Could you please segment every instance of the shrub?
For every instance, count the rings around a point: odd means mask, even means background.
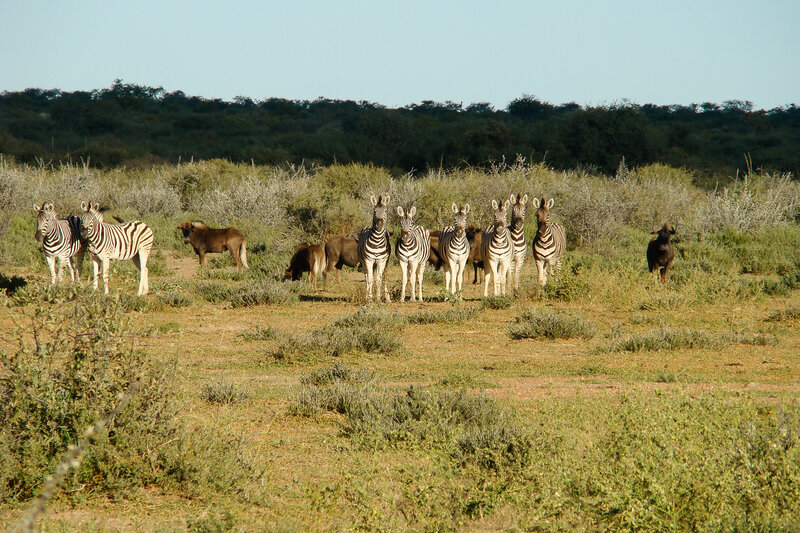
[[[482,298],[481,303],[481,309],[492,309],[497,310],[506,309],[510,307],[515,301],[514,297],[509,295],[504,296],[490,296]]]
[[[236,288],[231,290],[229,299],[233,307],[240,307],[269,304],[286,305],[296,304],[299,300],[296,292],[292,291],[289,284],[265,279],[254,282],[248,282]]]
[[[439,311],[428,310],[409,314],[404,317],[408,324],[459,324],[474,317],[478,314],[479,308],[475,306],[467,307],[454,307],[450,309]]]
[[[544,309],[538,310],[526,311],[516,318],[508,330],[508,334],[512,339],[535,338],[545,338],[550,339],[582,337],[587,338],[593,336],[593,329],[591,324],[579,317],[565,315],[555,311]]]
[[[200,396],[203,400],[212,403],[229,404],[239,402],[250,398],[251,394],[247,391],[239,389],[234,383],[219,381],[204,384],[201,391]]]
[[[29,498],[69,447],[80,443],[86,430],[112,412],[125,396],[129,399],[124,408],[115,414],[113,425],[95,437],[93,444],[84,449],[85,456],[65,482],[69,486],[85,485],[94,490],[105,491],[163,481],[182,474],[172,470],[172,462],[178,453],[175,442],[180,428],[175,424],[176,407],[169,377],[174,371],[171,365],[157,362],[129,347],[130,331],[123,317],[121,301],[72,291],[71,298],[56,302],[36,302],[18,311],[20,328],[12,334],[16,345],[0,350],[0,365],[4,370],[0,380],[0,395],[4,400],[0,406],[0,494],[5,501]]]
[[[629,335],[613,342],[604,351],[627,351],[632,352],[656,350],[671,350],[687,348],[709,347],[713,342],[713,337],[703,330],[692,330],[688,328],[674,328],[665,326],[657,329]]]

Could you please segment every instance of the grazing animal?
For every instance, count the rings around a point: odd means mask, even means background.
[[[543,288],[547,282],[547,270],[548,266],[552,276],[554,266],[560,271],[562,261],[566,248],[566,234],[564,229],[561,225],[550,222],[550,210],[554,204],[554,199],[546,200],[543,196],[541,199],[533,198],[533,204],[537,211],[537,233],[532,243],[533,257],[536,263],[538,272],[538,281]]]
[[[133,221],[122,224],[113,224],[105,223],[98,204],[83,202],[82,206],[80,235],[86,242],[93,261],[93,287],[97,290],[99,269],[102,262],[102,267],[104,286],[104,293],[108,295],[109,269],[109,263],[111,259],[119,260],[132,259],[140,274],[139,288],[137,293],[140,297],[149,291],[149,284],[147,262],[153,243],[153,230],[141,221]]]
[[[75,270],[77,270],[77,277],[80,281],[83,260],[86,248],[85,244],[80,240],[80,218],[76,216],[71,216],[58,220],[53,203],[40,206],[36,205],[32,206],[37,213],[37,228],[35,232],[35,238],[42,244],[51,277],[51,284],[55,284],[63,279],[63,271],[66,264],[68,268],[71,281],[75,281]],[[58,274],[56,277],[56,260],[58,260]],[[75,260],[75,268],[73,268],[73,256]]]
[[[477,284],[479,281],[479,277],[482,278],[484,265],[484,261],[481,243],[482,239],[482,231],[470,224],[465,230],[468,241],[470,245],[470,254],[468,258],[467,264],[472,266],[474,271],[473,284]]]
[[[466,235],[466,219],[470,209],[469,203],[462,207],[453,202],[452,207],[454,215],[454,226],[448,226],[441,230],[438,246],[439,254],[442,260],[445,270],[446,290],[452,294],[462,289],[464,271],[470,251],[470,247]]]
[[[516,196],[512,194],[510,200],[512,206],[511,219],[511,223],[509,226],[510,235],[514,250],[510,269],[514,279],[514,294],[518,292],[521,271],[526,257],[526,245],[524,231],[524,221],[526,213],[526,204],[529,196],[520,194]]]
[[[422,289],[425,266],[431,251],[431,242],[430,231],[413,223],[413,218],[416,213],[416,207],[411,207],[408,211],[404,211],[402,207],[398,206],[397,213],[400,218],[401,234],[396,243],[395,253],[401,267],[402,279],[401,302],[405,300],[406,285],[410,276],[411,292],[411,302],[415,301],[415,284],[419,284],[419,302],[423,301]]]
[[[302,277],[303,272],[309,272],[309,282],[316,293],[317,287],[318,276],[324,273],[326,266],[326,258],[325,251],[322,246],[303,242],[290,260],[289,266],[285,269],[284,280],[289,280],[296,281]]]
[[[482,256],[484,260],[484,297],[488,297],[488,290],[490,279],[493,283],[494,296],[505,295],[507,276],[511,263],[514,249],[507,226],[506,215],[511,202],[507,199],[501,206],[496,200],[492,200],[492,208],[494,212],[494,224],[486,228],[483,232],[481,240]]]
[[[181,231],[183,235],[184,243],[191,244],[199,258],[200,267],[204,265],[206,253],[222,253],[229,250],[239,271],[242,267],[249,268],[246,255],[246,237],[238,230],[234,228],[211,228],[200,221],[185,221],[177,229]]]
[[[323,273],[324,285],[324,289],[327,290],[327,276],[330,271],[335,268],[336,272],[337,284],[339,281],[341,269],[345,266],[358,268],[360,264],[358,253],[358,241],[349,237],[341,236],[336,236],[327,241],[324,248],[326,257],[326,265]]]
[[[436,271],[440,270],[442,266],[441,258],[438,251],[438,245],[440,234],[440,230],[436,229],[431,229],[433,230],[429,230],[430,236],[430,254],[428,258],[428,264],[434,267]]]
[[[647,254],[648,267],[650,272],[660,268],[660,278],[661,282],[666,282],[667,272],[674,258],[674,249],[670,238],[676,233],[676,229],[672,227],[668,224],[664,224],[661,228],[652,232],[656,237],[648,243]]]
[[[367,301],[372,300],[373,288],[373,278],[375,282],[375,298],[378,303],[381,297],[381,286],[385,268],[391,254],[391,247],[386,226],[388,215],[389,195],[379,195],[377,199],[371,195],[371,201],[374,207],[372,224],[362,229],[359,234],[358,245],[358,252],[359,260],[366,270],[367,294]],[[390,297],[387,284],[385,288],[386,301],[390,302]]]

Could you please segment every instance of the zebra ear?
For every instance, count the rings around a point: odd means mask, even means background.
[[[537,209],[540,208],[540,200],[538,197],[534,197],[532,201],[533,206]]]
[[[91,204],[91,208],[96,211],[100,211],[100,204],[97,202],[92,202]]]
[[[397,209],[397,213],[399,217],[403,217],[404,215],[404,211],[402,207],[400,206],[398,206]]]
[[[554,199],[552,198],[547,201],[546,205],[548,209],[552,208],[554,204]]]
[[[512,193],[509,198],[509,199],[512,204],[516,203],[516,196]]]
[[[88,211],[89,209],[89,204],[86,202],[81,202],[81,210],[84,211]]]
[[[456,203],[453,203],[452,206],[452,211],[457,214],[459,211],[459,209]]]
[[[378,204],[378,200],[376,199],[374,195],[371,195],[370,200],[373,206],[375,206]]]
[[[520,203],[524,204],[523,205],[527,203],[528,199],[528,195],[526,194],[521,198],[520,199]]]
[[[465,215],[469,213],[470,207],[470,205],[465,203],[463,211]]]
[[[503,209],[506,210],[509,208],[510,204],[509,200],[506,200],[504,203]]]
[[[498,210],[498,202],[496,200],[492,200],[492,207],[494,210]]]
[[[413,206],[408,210],[409,217],[414,217],[416,213],[416,208],[417,207]]]
[[[385,195],[383,198],[383,206],[388,206],[390,201],[390,197],[389,195]]]
[[[41,211],[41,207],[36,204],[33,204],[33,209],[37,212]]]
[[[43,207],[49,212],[53,212],[54,210],[54,204],[52,203],[48,203],[50,204],[47,204]]]

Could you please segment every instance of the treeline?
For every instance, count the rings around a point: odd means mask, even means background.
[[[526,95],[511,102],[505,109],[497,110],[488,104],[425,101],[400,108],[388,108],[376,103],[320,99],[312,101],[271,98],[257,102],[240,96],[230,102],[117,81],[109,88],[89,92],[31,89],[0,94],[0,152],[22,162],[83,160],[102,167],[148,165],[181,160],[218,158],[262,164],[299,163],[372,163],[400,172],[514,159],[518,153],[534,162],[543,161],[556,168],[589,167],[612,174],[623,157],[630,167],[656,162],[691,168],[700,176],[728,175],[745,166],[745,153],[755,168],[797,173],[800,165],[800,107],[794,104],[766,111],[753,109],[752,103],[738,100],[687,106],[620,104],[585,108],[573,103],[555,106]]]

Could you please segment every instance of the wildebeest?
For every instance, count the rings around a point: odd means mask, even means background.
[[[249,268],[246,255],[246,237],[238,230],[234,228],[211,228],[200,221],[186,221],[176,228],[183,233],[184,242],[191,244],[199,258],[199,265],[204,266],[206,253],[222,253],[229,250],[235,261],[237,270],[241,270],[242,267]]]
[[[483,280],[483,272],[484,264],[482,252],[482,238],[481,231],[473,225],[469,225],[466,230],[467,239],[470,245],[470,254],[467,261],[467,265],[472,265],[474,272],[473,284],[477,284],[479,281],[479,276]]]
[[[672,227],[668,224],[664,224],[661,228],[652,232],[656,237],[648,243],[647,254],[648,267],[650,272],[660,268],[660,280],[665,283],[667,272],[674,257],[674,249],[671,242],[671,237],[676,233],[676,229]]]
[[[289,280],[296,281],[302,277],[303,272],[309,272],[309,282],[316,293],[318,276],[324,273],[326,265],[326,259],[325,252],[322,246],[303,242],[292,257],[289,265],[286,269],[284,275],[284,280]]]
[[[327,289],[327,276],[330,271],[335,268],[336,272],[337,282],[339,281],[340,273],[343,266],[358,268],[360,264],[357,247],[357,241],[353,238],[342,236],[336,236],[327,241],[324,248],[326,261],[326,265],[323,272],[324,288]]]
[[[428,264],[434,267],[437,271],[441,269],[442,265],[442,261],[438,251],[438,245],[440,234],[440,230],[436,229],[430,229],[430,242],[431,252],[428,258]]]

